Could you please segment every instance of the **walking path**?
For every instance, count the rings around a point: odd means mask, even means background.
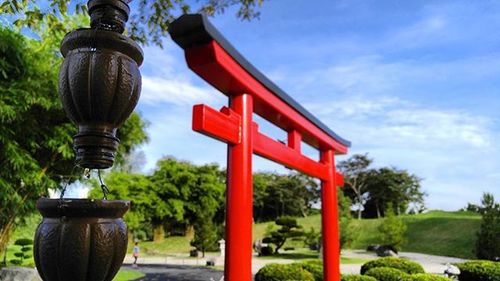
[[[151,281],[183,281],[187,280],[196,281],[219,281],[223,275],[222,271],[205,267],[207,260],[214,260],[217,267],[224,266],[224,259],[220,257],[208,256],[205,258],[190,258],[185,255],[180,254],[162,257],[141,257],[138,261],[139,265],[136,269],[146,274],[146,277],[138,280]],[[409,259],[420,263],[428,273],[442,274],[446,268],[446,263],[454,263],[463,262],[466,260],[455,258],[438,256],[415,253],[410,253],[402,252],[400,257]],[[297,260],[287,259],[263,259],[254,257],[252,263],[252,271],[254,275],[258,270],[267,264],[272,263],[290,263],[297,262]],[[375,254],[361,250],[344,250],[341,256],[345,257],[367,259],[373,259],[377,258]],[[341,264],[341,272],[344,274],[358,274],[362,264]],[[124,262],[129,269],[133,260],[131,256],[127,256]]]

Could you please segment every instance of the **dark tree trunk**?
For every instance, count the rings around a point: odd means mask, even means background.
[[[165,236],[165,232],[164,228],[163,223],[154,223],[153,226],[153,242],[161,242],[163,241]]]

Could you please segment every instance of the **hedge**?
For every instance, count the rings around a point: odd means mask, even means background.
[[[460,270],[459,281],[500,281],[500,262],[496,262],[483,260],[479,260],[475,261],[471,261],[459,264],[455,264]]]
[[[259,270],[255,276],[255,281],[315,281],[313,274],[307,271],[297,264],[268,264]]]
[[[368,271],[373,268],[384,267],[388,267],[401,270],[402,271],[409,274],[425,273],[423,267],[419,264],[415,262],[408,260],[399,258],[391,257],[385,257],[370,261],[362,265],[360,273],[363,275]]]
[[[297,265],[301,267],[305,270],[309,272],[313,275],[315,281],[323,281],[323,268],[322,263],[310,262],[304,262],[300,263],[297,263]]]
[[[451,279],[449,278],[437,275],[424,273],[418,273],[420,274],[410,275],[409,281],[450,281]]]
[[[378,280],[381,281],[406,281],[410,280],[408,274],[398,269],[387,267],[377,267],[369,270],[365,273],[365,275],[373,277]]]
[[[341,277],[341,281],[376,281],[378,280],[373,277],[364,275],[342,275]]]

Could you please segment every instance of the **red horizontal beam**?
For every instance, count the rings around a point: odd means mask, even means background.
[[[313,160],[302,154],[298,145],[300,142],[300,136],[295,132],[289,132],[289,142],[292,141],[293,143],[284,144],[269,137],[263,134],[258,131],[258,124],[253,123],[252,137],[253,141],[253,153],[275,162],[317,178],[324,180],[329,180],[329,175],[328,166]],[[241,143],[241,116],[225,106],[219,111],[205,105],[200,104],[193,107],[193,130],[229,144],[237,144]],[[343,176],[339,173],[335,172],[335,183],[339,186],[343,186]]]
[[[303,155],[298,151],[263,134],[258,131],[258,125],[254,123],[253,136],[253,149],[254,153],[267,159],[281,164],[322,180],[328,180],[328,167],[321,163],[315,161]]]
[[[335,181],[334,181],[336,185],[336,186],[343,187],[344,185],[344,176],[341,174],[337,172],[335,172]]]
[[[188,65],[192,70],[223,93],[229,96],[241,93],[249,93],[254,99],[254,112],[279,127],[287,131],[297,130],[302,136],[303,140],[307,143],[321,150],[333,149],[337,153],[346,154],[348,148],[334,139],[274,94],[250,74],[236,61],[215,41],[212,41],[206,45],[193,47],[186,50],[185,54]]]
[[[203,104],[193,106],[193,116],[192,129],[195,131],[230,144],[240,144],[241,117],[236,113],[227,107],[223,107],[220,112]]]

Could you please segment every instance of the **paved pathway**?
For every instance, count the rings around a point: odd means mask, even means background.
[[[132,268],[131,266],[124,266],[124,268],[138,270],[146,274],[146,276],[142,278],[137,279],[136,281],[218,281],[222,280],[223,272],[218,270],[211,269],[192,266],[180,265],[142,265],[136,268]]]

